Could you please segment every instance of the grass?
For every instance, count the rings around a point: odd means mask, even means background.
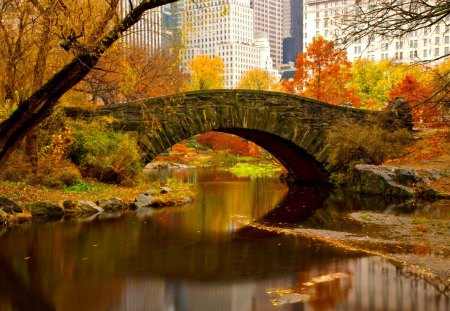
[[[374,217],[368,214],[363,214],[359,217],[363,220],[366,221],[370,221],[374,220]]]
[[[86,200],[95,201],[102,198],[118,197],[126,201],[132,201],[139,194],[145,192],[148,188],[148,184],[142,184],[132,187],[127,187],[116,185],[104,184],[93,181],[85,180],[72,186],[67,186],[61,189],[51,189],[37,185],[28,184],[20,182],[15,183],[11,182],[0,181],[0,195],[10,199],[21,205],[34,202],[41,201],[58,204],[66,200]]]
[[[62,190],[64,191],[81,192],[86,192],[98,190],[102,190],[99,188],[103,188],[106,186],[103,184],[88,182],[82,180],[71,186],[63,186]]]
[[[238,163],[231,167],[229,171],[239,177],[256,176],[273,176],[281,172],[282,168],[276,164],[270,163],[254,163],[247,162],[243,163]]]
[[[46,202],[60,205],[63,201],[68,200],[76,201],[79,200],[95,201],[105,198],[119,198],[129,203],[133,202],[138,195],[150,190],[153,194],[154,198],[161,206],[168,205],[173,205],[186,200],[186,198],[192,198],[196,195],[192,190],[192,184],[182,182],[178,180],[169,178],[165,186],[173,190],[166,194],[159,194],[160,185],[159,181],[148,183],[141,182],[138,186],[130,187],[109,184],[105,184],[89,180],[83,180],[72,186],[67,186],[62,189],[51,189],[36,185],[31,185],[20,182],[15,183],[11,182],[0,181],[0,196],[6,197],[14,201],[19,205],[24,206],[29,203],[38,202]],[[27,215],[21,215],[17,214],[17,218],[28,219]],[[18,219],[13,222],[21,222],[22,219]]]

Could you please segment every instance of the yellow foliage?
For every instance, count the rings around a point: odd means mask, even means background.
[[[199,90],[220,89],[224,88],[223,80],[224,70],[225,66],[223,61],[219,56],[210,57],[206,55],[199,55],[189,63],[188,67],[190,71],[191,82],[190,89],[193,90]]]
[[[281,91],[282,89],[281,85],[277,82],[277,78],[275,76],[271,75],[266,71],[261,69],[253,69],[246,72],[242,77],[236,88],[239,89],[262,90],[271,91]]]

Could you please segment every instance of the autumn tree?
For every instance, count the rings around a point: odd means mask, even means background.
[[[401,1],[391,0],[381,0],[377,1],[363,0],[354,2],[344,14],[336,14],[335,19],[335,24],[338,28],[336,33],[338,44],[343,47],[356,43],[369,47],[380,43],[389,44],[396,40],[402,40],[422,34],[432,33],[434,37],[444,39],[448,34],[448,26],[450,18],[450,2],[446,0],[425,1],[421,0],[405,0]],[[430,96],[416,105],[424,105],[423,110],[429,109],[433,111],[437,105],[442,113],[449,113],[449,101],[445,99],[450,91],[450,71],[448,67],[445,72],[435,71],[432,79],[436,81]],[[415,63],[429,64],[448,59],[450,52],[442,48],[432,56],[429,55],[422,60],[419,56],[415,57]]]
[[[278,91],[282,89],[275,76],[271,74],[264,70],[256,68],[248,71],[242,76],[236,88],[239,89],[259,90],[274,91]]]
[[[220,89],[224,88],[224,70],[225,66],[223,61],[220,57],[216,56],[212,57],[205,55],[199,55],[188,64],[188,68],[190,72],[190,90],[199,90]]]
[[[404,38],[413,33],[417,32],[421,32],[426,29],[435,29],[436,26],[444,25],[448,25],[448,18],[450,15],[450,2],[446,0],[435,0],[431,1],[419,0],[405,0],[401,1],[393,0],[362,0],[354,2],[350,9],[343,14],[335,16],[335,24],[339,26],[340,30],[338,39],[341,44],[347,45],[357,42],[366,42],[367,46],[381,38],[386,41]],[[448,51],[434,58],[433,60],[443,59],[450,55]]]
[[[356,96],[361,100],[361,107],[368,109],[384,109],[388,102],[389,94],[405,76],[405,74],[409,73],[415,76],[420,74],[420,68],[408,66],[403,64],[397,64],[387,61],[387,60],[379,62],[371,61],[367,59],[356,59],[352,65],[352,78],[350,84],[355,91]]]
[[[65,57],[60,57],[49,72],[43,83],[18,100],[17,109],[0,124],[0,165],[4,164],[6,159],[26,135],[50,115],[61,97],[78,83],[95,67],[102,56],[131,26],[138,22],[146,11],[177,0],[142,0],[136,3],[123,18],[119,18],[118,13],[120,0],[76,1],[42,1],[28,0],[20,1],[6,0],[1,2],[2,7],[0,14],[1,23],[0,27],[7,29],[13,25],[17,25],[16,21],[8,19],[5,12],[13,10],[12,16],[16,16],[17,13],[11,5],[12,3],[32,7],[44,3],[49,5],[42,6],[45,11],[54,5],[58,18],[52,19],[51,30],[47,32],[51,37],[51,46],[65,52]],[[30,27],[33,31],[30,36],[36,41],[47,30],[43,27]],[[33,11],[25,10],[24,14],[32,14],[31,22],[40,23],[43,14]]]
[[[115,45],[99,62],[97,66],[103,70],[93,70],[75,90],[90,94],[93,101],[101,101],[105,104],[116,103],[176,93],[182,91],[185,86],[187,78],[180,69],[178,55],[168,50],[160,50],[150,53],[136,46]]]
[[[327,41],[322,36],[312,38],[312,42],[307,47],[306,52],[299,53],[296,62],[296,74],[293,81],[284,81],[283,85],[286,91],[313,98],[333,104],[340,104],[350,102],[357,106],[359,103],[352,90],[347,88],[347,86],[351,78],[351,64],[348,60],[345,52],[337,49],[332,41]]]
[[[196,139],[199,144],[203,145],[215,150],[224,150],[230,153],[243,156],[250,155],[252,150],[249,146],[249,142],[240,137],[234,135],[218,132],[211,131],[197,135]]]
[[[420,126],[434,124],[438,123],[440,114],[440,105],[435,105],[431,108],[419,104],[430,97],[433,92],[431,88],[423,83],[419,82],[414,76],[407,74],[389,94],[389,101],[393,101],[396,97],[401,97],[407,100],[413,112],[413,119],[416,126]]]

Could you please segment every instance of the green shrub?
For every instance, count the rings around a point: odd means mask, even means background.
[[[72,133],[73,143],[67,150],[68,157],[75,163],[79,165],[81,171],[84,176],[95,178],[103,182],[114,183],[119,183],[125,185],[132,185],[137,176],[141,174],[143,166],[141,162],[142,155],[137,143],[137,136],[133,133],[115,131],[111,126],[112,120],[105,118],[100,118],[90,122],[79,121],[72,124]]]

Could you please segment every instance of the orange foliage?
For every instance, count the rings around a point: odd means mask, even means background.
[[[259,156],[258,149],[254,144],[240,137],[224,133],[218,132],[206,132],[197,136],[196,140],[200,144],[211,148],[215,150],[226,150],[231,153],[243,156],[250,156],[257,157]]]
[[[179,154],[185,154],[189,153],[189,148],[181,144],[176,144],[171,147],[171,152]]]
[[[413,111],[413,117],[415,125],[424,124],[434,124],[439,122],[440,114],[440,105],[430,102],[431,103],[424,102],[433,95],[433,90],[426,85],[418,81],[414,76],[407,74],[389,94],[389,101],[391,101],[398,97],[401,97],[407,100]]]
[[[314,37],[312,43],[307,46],[306,52],[299,53],[296,62],[297,71],[293,81],[283,81],[282,84],[287,92],[294,93],[313,98],[333,104],[340,104],[350,102],[355,106],[359,106],[360,102],[356,95],[354,90],[346,88],[352,76],[351,71],[351,63],[347,60],[347,55],[345,51],[335,49],[334,43],[319,36],[320,37]]]

